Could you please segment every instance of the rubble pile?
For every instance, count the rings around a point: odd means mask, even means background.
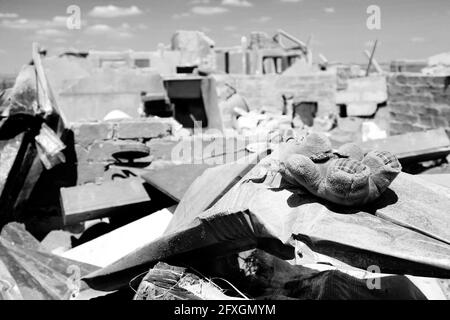
[[[239,47],[219,48],[201,31],[177,31],[168,47],[161,44],[155,52],[70,52],[48,57],[38,44],[32,44],[32,62],[22,68],[13,85],[0,94],[0,299],[30,299],[241,300],[280,299],[450,299],[450,185],[449,156],[450,96],[447,55],[434,56],[421,75],[383,71],[372,53],[366,52],[369,62],[366,68],[330,62],[320,54],[321,64],[313,64],[311,48],[302,41],[280,29],[272,37],[258,31],[243,39]]]

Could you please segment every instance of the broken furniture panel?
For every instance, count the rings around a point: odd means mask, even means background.
[[[61,256],[70,259],[101,267],[105,267],[123,257],[147,243],[161,236],[172,218],[172,213],[167,209],[163,209],[121,227],[90,241],[80,245],[72,249],[62,253]]]
[[[142,180],[135,178],[104,182],[100,184],[88,184],[66,188],[61,188],[61,202],[63,214],[64,225],[69,225],[85,221],[105,217],[109,217],[121,213],[126,214],[126,211],[139,210],[145,209],[145,206],[149,204],[150,198],[143,185]]]
[[[389,136],[389,137],[382,139],[365,141],[361,146],[365,151],[372,150],[381,150],[388,151],[396,155],[399,160],[403,163],[417,162],[435,159],[444,158],[450,153],[450,140],[443,128],[420,132],[412,132],[400,135]]]
[[[419,178],[423,179],[429,182],[437,184],[445,187],[450,188],[450,174],[421,174],[423,175],[419,175]]]

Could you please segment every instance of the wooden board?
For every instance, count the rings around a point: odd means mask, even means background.
[[[401,173],[393,182],[388,190],[384,193],[377,203],[389,202],[388,198],[390,197],[393,203],[376,209],[374,213],[378,216],[384,219],[435,238],[450,245],[450,190],[448,189],[423,180],[418,176]],[[368,208],[369,213],[374,206]]]
[[[185,193],[174,214],[174,218],[170,223],[165,233],[175,232],[186,220],[190,221],[196,216],[213,205],[217,201],[246,174],[251,170],[256,163],[256,160],[250,160],[249,162],[239,163],[230,163],[207,169],[198,179],[193,182]],[[256,155],[250,159],[257,159]]]
[[[444,174],[422,174],[418,176],[418,178],[423,179],[429,182],[440,185],[445,187],[450,188],[450,174],[446,174],[442,173]]]
[[[415,132],[399,135],[391,136],[384,139],[372,140],[362,143],[361,147],[366,151],[375,150],[388,151],[394,154],[403,162],[420,161],[424,161],[432,159],[438,159],[447,155],[450,154],[450,140],[443,128],[420,132]]]
[[[101,267],[104,267],[125,256],[131,252],[139,248],[143,245],[161,236],[172,218],[172,213],[167,209],[163,209],[119,228],[88,242],[76,247],[61,254],[62,258],[63,257]]]
[[[69,225],[85,221],[113,215],[125,211],[142,209],[150,203],[150,198],[144,187],[141,179],[137,178],[124,179],[105,182],[101,184],[89,184],[66,188],[61,188],[61,201],[64,221],[64,225]]]
[[[183,196],[190,186],[195,180],[198,177],[207,169],[213,167],[213,166],[205,164],[182,164],[180,165],[172,165],[164,168],[152,170],[148,170],[143,174],[141,176],[148,184],[156,188],[177,202],[180,202]]]

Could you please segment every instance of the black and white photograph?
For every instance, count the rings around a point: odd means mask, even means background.
[[[111,303],[142,300],[149,319],[261,318],[282,319],[302,308],[302,300],[450,300],[450,0],[15,0],[0,0],[0,300],[63,300]]]

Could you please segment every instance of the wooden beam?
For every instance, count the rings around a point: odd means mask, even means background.
[[[373,56],[372,59],[372,63],[375,68],[376,69],[378,73],[383,73],[383,71],[376,59]],[[366,57],[370,60],[371,55],[369,51],[365,50],[364,53]]]
[[[369,76],[370,70],[372,63],[375,52],[377,45],[378,40],[376,40],[372,48],[372,50],[370,56],[369,61],[366,72],[366,76]]]
[[[142,246],[149,241],[154,240],[161,236],[172,218],[172,213],[166,208],[123,226],[97,238],[60,254],[62,257],[100,267],[104,267],[116,261]]]
[[[63,215],[64,225],[70,225],[89,220],[112,216],[119,213],[124,213],[124,211],[137,210],[142,210],[150,202],[150,198],[143,185],[143,181],[138,178],[129,178],[127,179],[117,180],[105,182],[101,184],[90,184],[60,189]]]

